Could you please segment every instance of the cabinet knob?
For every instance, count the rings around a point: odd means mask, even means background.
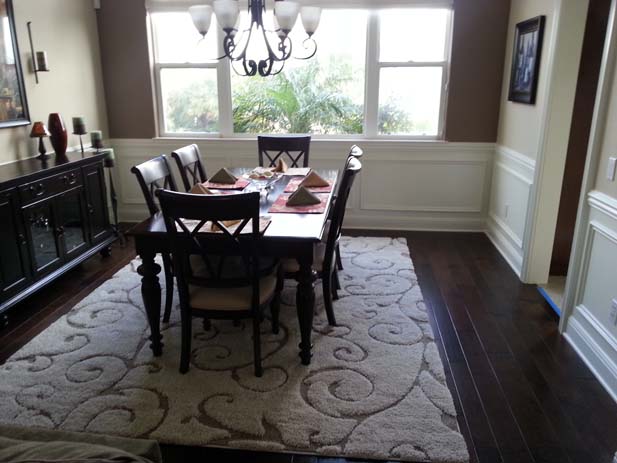
[[[29,189],[31,193],[35,196],[40,196],[44,194],[45,188],[42,182],[37,185],[30,185]]]
[[[93,214],[95,210],[94,206],[92,204],[88,204],[87,206],[88,212],[89,214]]]
[[[71,173],[73,174],[63,176],[62,179],[64,183],[68,185],[72,185],[76,183],[77,179],[76,180],[76,175],[75,173]]]
[[[58,235],[62,235],[64,232],[64,227],[60,226],[56,228],[56,231]]]
[[[21,233],[17,235],[19,244],[23,246],[27,244],[27,242],[24,234]]]

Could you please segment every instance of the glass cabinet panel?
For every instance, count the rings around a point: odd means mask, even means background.
[[[86,244],[85,233],[85,227],[81,197],[81,188],[65,194],[58,198],[56,206],[58,219],[59,232],[64,244],[64,250],[67,255],[74,252]]]
[[[24,284],[28,275],[28,271],[29,267],[26,261],[26,253],[24,248],[26,240],[22,226],[14,203],[16,195],[9,193],[0,193],[0,231],[0,294],[13,291],[15,287]]]
[[[27,224],[31,237],[33,255],[33,259],[37,272],[42,270],[49,265],[56,261],[59,261],[60,253],[56,239],[55,227],[51,202],[44,202],[42,204],[29,208],[27,215]]]

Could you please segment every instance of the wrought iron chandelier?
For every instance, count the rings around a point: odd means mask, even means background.
[[[198,32],[205,38],[210,28],[213,14],[215,14],[218,22],[225,34],[222,46],[224,55],[218,59],[229,58],[235,73],[244,76],[254,76],[258,74],[263,77],[275,75],[282,71],[287,60],[292,57],[293,43],[289,36],[300,14],[307,37],[303,42],[304,56],[293,56],[298,59],[309,59],[315,56],[318,48],[313,36],[320,22],[321,8],[312,6],[301,7],[298,2],[286,0],[274,0],[273,30],[268,30],[264,25],[264,18],[266,14],[266,0],[248,0],[249,28],[240,31],[240,13],[239,0],[215,0],[212,5],[197,5],[189,7],[189,13]],[[254,47],[255,41],[261,41],[262,53],[249,53],[249,49]]]

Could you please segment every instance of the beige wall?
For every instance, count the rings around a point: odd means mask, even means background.
[[[18,39],[31,120],[47,120],[49,113],[58,112],[62,115],[70,132],[72,116],[81,115],[85,117],[88,129],[101,129],[107,134],[107,127],[97,33],[93,3],[85,0],[15,0],[14,7]],[[30,126],[0,130],[0,164],[36,155],[36,143],[28,138]],[[48,54],[51,72],[39,74],[41,83],[36,84],[34,75],[31,71],[29,43],[26,24],[32,20],[33,37],[36,50],[45,50]],[[70,135],[69,146],[78,145],[77,137]],[[46,146],[51,152],[51,146],[47,140]]]
[[[495,142],[499,112],[506,31],[510,0],[455,0],[451,78],[447,111],[446,140],[456,142]],[[155,136],[155,127],[146,26],[146,12],[143,0],[102,0],[102,7],[98,15],[102,57],[105,73],[105,85],[112,138],[151,138]]]
[[[534,159],[536,158],[542,122],[543,104],[548,75],[547,70],[548,52],[552,47],[550,43],[555,5],[555,0],[512,0],[509,21],[502,89],[500,118],[497,143],[519,153]],[[544,35],[543,53],[541,59],[537,96],[535,105],[508,102],[508,94],[515,28],[517,23],[540,15],[546,15]]]
[[[614,129],[617,127],[617,69],[613,74],[608,107],[603,138],[601,145],[601,154],[596,181],[596,189],[617,199],[617,181],[612,182],[608,180],[606,175],[609,157],[613,157],[617,156],[617,130]]]

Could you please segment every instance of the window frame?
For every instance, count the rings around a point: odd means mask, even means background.
[[[389,7],[372,8],[367,6],[327,5],[327,9],[352,9],[359,8],[367,10],[364,109],[363,134],[310,134],[314,139],[333,140],[349,140],[354,139],[367,140],[422,141],[444,141],[448,98],[451,61],[453,20],[454,12],[452,4],[442,3],[431,5],[410,3],[393,5],[398,9],[423,9],[432,8],[449,10],[446,29],[445,48],[445,56],[443,61],[427,62],[422,61],[394,62],[381,62],[379,57],[380,49],[380,26],[379,13]],[[196,139],[253,139],[259,134],[253,133],[234,133],[231,81],[232,68],[228,59],[216,61],[196,63],[158,63],[157,58],[156,42],[152,13],[165,12],[183,12],[187,9],[179,5],[174,7],[169,6],[160,9],[152,7],[148,9],[147,22],[150,45],[150,56],[155,106],[154,107],[157,138]],[[394,67],[408,68],[421,67],[442,68],[442,78],[437,135],[384,134],[380,134],[378,125],[380,77],[382,69]],[[161,69],[188,69],[217,69],[217,82],[219,113],[219,132],[166,132],[165,127],[161,82]],[[210,33],[216,33],[219,55],[223,55],[219,29],[213,27]]]

